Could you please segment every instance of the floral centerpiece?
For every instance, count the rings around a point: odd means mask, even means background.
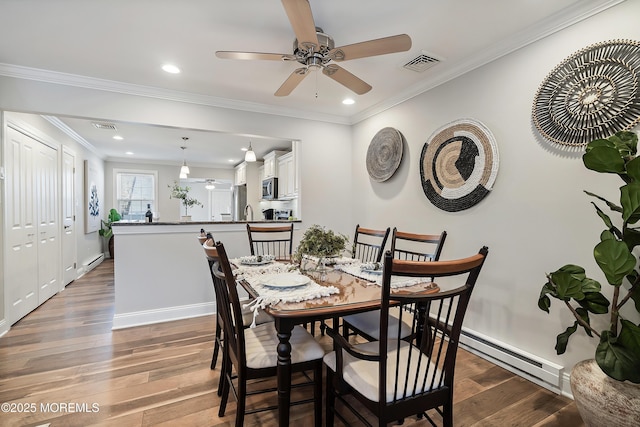
[[[316,257],[318,261],[317,265],[323,267],[327,257],[339,256],[346,247],[348,239],[345,235],[328,230],[319,225],[315,224],[308,228],[305,232],[298,246],[294,255],[294,260],[301,264],[301,269],[303,269],[303,260],[307,257]]]
[[[171,189],[170,198],[180,199],[182,204],[185,209],[185,217],[188,217],[188,209],[194,206],[203,206],[203,204],[195,198],[189,196],[189,192],[191,189],[189,186],[181,187],[179,185],[175,180],[173,186],[169,185],[167,186]]]

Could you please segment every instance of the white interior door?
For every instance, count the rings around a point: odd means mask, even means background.
[[[34,155],[38,142],[11,127],[7,127],[6,132],[5,154],[6,162],[6,192],[5,196],[6,204],[5,215],[6,221],[5,296],[8,322],[12,324],[37,307],[38,301],[37,237],[36,200],[35,194],[36,182]]]
[[[63,227],[62,236],[62,261],[63,285],[65,286],[77,278],[77,251],[75,221],[75,208],[76,204],[75,195],[75,153],[69,150],[65,147],[62,154],[62,191],[61,195],[62,199],[62,223]]]
[[[38,281],[39,287],[38,302],[41,304],[60,290],[59,268],[61,264],[59,231],[60,227],[59,218],[59,210],[60,206],[58,200],[59,196],[58,179],[58,151],[42,143],[37,146],[36,170],[37,182],[38,236]]]

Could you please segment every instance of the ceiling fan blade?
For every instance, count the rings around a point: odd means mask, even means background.
[[[386,54],[406,51],[410,49],[412,45],[411,38],[405,34],[397,35],[353,44],[335,48],[330,51],[327,56],[338,62],[343,61]]]
[[[322,72],[326,75],[349,89],[359,95],[365,94],[373,88],[370,85],[346,70],[334,64],[331,64],[324,67]]]
[[[310,5],[308,0],[282,0],[284,8],[297,39],[300,46],[308,49],[310,45],[314,45],[316,51],[319,45],[318,39],[316,33],[316,29]]]
[[[309,71],[307,68],[303,67],[297,69],[293,71],[287,79],[274,94],[276,96],[286,96],[290,94],[306,76]]]
[[[296,56],[289,54],[270,53],[250,52],[228,51],[216,51],[216,55],[218,58],[225,59],[250,60],[268,60],[281,61],[296,60]]]

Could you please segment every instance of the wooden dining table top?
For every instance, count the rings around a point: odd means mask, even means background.
[[[281,302],[269,306],[264,310],[275,317],[299,318],[302,322],[306,319],[329,317],[333,315],[344,315],[380,308],[382,289],[380,285],[355,276],[343,271],[329,267],[326,272],[308,271],[301,273],[309,277],[321,286],[332,286],[338,289],[338,293],[323,297],[297,302]],[[396,289],[392,289],[392,293],[402,294],[413,293],[429,294],[439,292],[440,288],[430,280],[423,283]],[[260,295],[247,280],[240,280],[241,284],[252,298]]]

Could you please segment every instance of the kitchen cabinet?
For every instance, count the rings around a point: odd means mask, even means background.
[[[286,151],[278,151],[276,150],[269,153],[264,156],[264,178],[268,178],[275,177],[279,176],[278,171],[278,163],[277,158],[287,153]]]
[[[290,152],[284,155],[283,155],[278,158],[278,198],[280,199],[293,198],[297,196],[296,173],[296,168],[295,159],[293,153]]]
[[[241,163],[235,167],[235,185],[247,184],[246,173],[246,162]]]

